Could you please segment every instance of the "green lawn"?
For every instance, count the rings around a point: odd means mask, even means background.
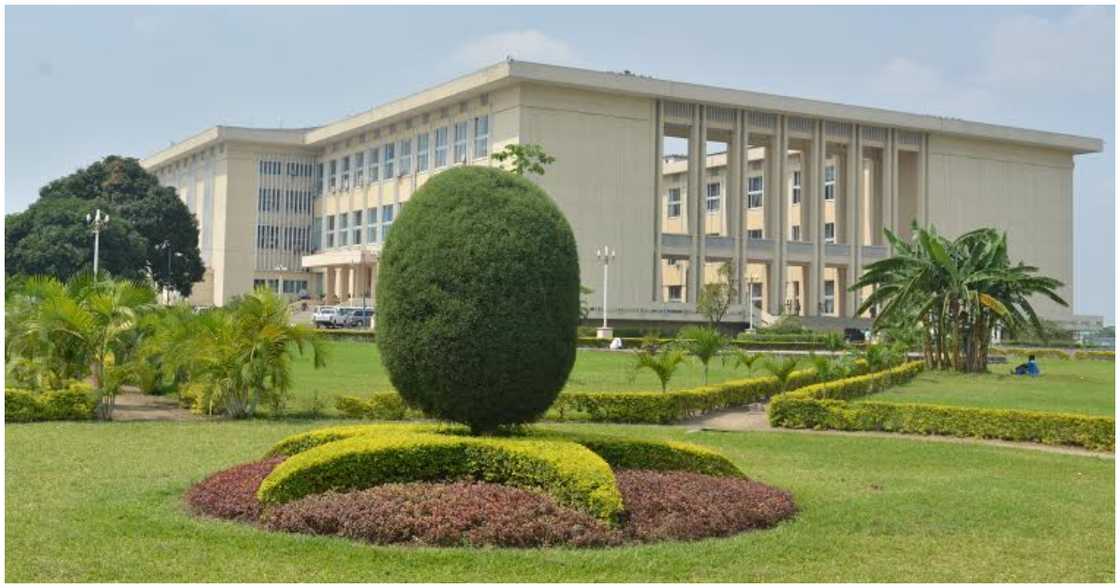
[[[337,395],[366,396],[374,392],[392,390],[392,386],[379,358],[376,345],[360,342],[332,341],[328,343],[328,364],[326,368],[314,369],[309,354],[294,363],[291,411],[301,411],[306,409],[316,394],[327,403],[326,413],[333,414],[333,398]],[[648,369],[635,374],[633,369],[634,357],[629,353],[581,349],[565,390],[597,391],[660,390],[660,383]],[[669,385],[672,390],[703,385],[703,368],[697,360],[690,359],[678,369]],[[751,376],[745,368],[735,368],[730,359],[726,365],[719,359],[712,359],[709,370],[709,382],[714,383]],[[753,373],[760,375],[766,373],[757,363]]]
[[[50,423],[6,426],[6,580],[12,582],[84,581],[171,582],[385,582],[403,581],[542,582],[638,581],[969,582],[1110,582],[1114,580],[1114,464],[1112,460],[974,445],[933,443],[899,439],[823,436],[788,433],[686,433],[685,428],[594,425],[595,430],[698,442],[721,450],[754,478],[793,491],[801,512],[773,530],[693,543],[670,543],[604,550],[486,550],[374,547],[332,538],[271,534],[241,525],[187,517],[181,499],[189,485],[215,470],[258,457],[281,436],[336,422],[255,421],[195,423]]]
[[[1115,416],[1115,364],[1111,362],[1086,360],[1080,361],[1044,359],[1039,362],[1043,374],[1038,377],[1010,376],[1009,370],[1026,359],[1011,357],[1007,365],[992,366],[992,374],[970,375],[948,372],[924,372],[908,384],[860,400],[865,401],[909,403],[926,403],[984,408],[1015,409],[1111,416]]]

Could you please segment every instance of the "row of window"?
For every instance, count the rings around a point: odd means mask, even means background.
[[[312,230],[310,226],[278,226],[265,224],[257,226],[257,249],[275,249],[300,253],[309,253],[314,251],[312,240]]]
[[[310,177],[313,175],[314,167],[312,163],[303,163],[289,162],[285,165],[282,161],[263,160],[259,162],[259,173],[262,175],[282,175],[286,170],[287,176],[298,177]]]
[[[835,291],[836,285],[835,280],[824,280],[824,291],[822,306],[823,314],[833,314],[835,310]],[[753,281],[750,285],[750,296],[753,304],[757,309],[762,309],[763,289],[763,283]],[[671,285],[667,287],[666,298],[668,302],[683,302],[683,285]],[[799,312],[799,303],[795,304],[800,293],[800,282],[795,281],[790,284],[793,288],[793,298],[787,302],[787,306],[796,306]]]
[[[308,280],[291,280],[269,279],[254,279],[254,289],[266,287],[278,293],[301,295],[308,293]]]
[[[310,191],[273,188],[259,188],[258,211],[282,211],[306,213],[312,212],[313,202],[313,195]]]
[[[448,166],[449,147],[452,163],[464,163],[468,160],[468,146],[473,139],[473,158],[485,158],[489,153],[490,124],[488,116],[479,116],[467,121],[456,122],[452,127],[444,127],[376,147],[327,162],[326,188],[329,192],[350,190],[352,181],[355,188],[373,182],[411,175],[414,166],[417,173]],[[449,146],[449,128],[452,133]]]
[[[826,243],[836,243],[835,228],[835,222],[826,222],[824,225],[824,239]],[[801,241],[801,225],[791,225],[790,238],[793,241]],[[758,231],[759,237],[751,237],[750,234],[753,231],[748,231],[748,238],[761,238],[762,230]]]
[[[338,247],[352,245],[359,245],[363,243],[363,217],[365,221],[364,230],[365,237],[364,242],[372,244],[384,240],[388,235],[396,214],[396,205],[388,204],[379,208],[375,206],[364,211],[360,210],[326,216],[325,244],[326,248]]]
[[[763,176],[749,176],[747,184],[747,208],[759,208],[763,206],[764,184]],[[706,184],[706,210],[710,213],[718,212],[721,207],[721,190],[722,184],[718,182],[714,182]],[[667,207],[667,217],[676,219],[681,213],[681,188],[672,188],[668,190]],[[826,166],[825,171],[824,199],[830,201],[835,199],[836,166]],[[791,204],[797,204],[801,202],[801,171],[793,171],[791,194]]]

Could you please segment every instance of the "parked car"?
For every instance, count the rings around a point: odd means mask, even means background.
[[[864,333],[861,329],[853,328],[846,328],[844,331],[844,339],[849,342],[865,342],[866,338]]]
[[[369,327],[371,319],[374,313],[374,308],[350,307],[341,307],[332,319],[332,326],[339,328],[358,328]]]
[[[338,307],[332,306],[317,306],[312,316],[312,321],[315,327],[329,327],[333,326],[333,319],[338,313]]]

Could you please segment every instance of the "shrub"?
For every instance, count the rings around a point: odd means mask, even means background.
[[[1097,351],[1099,350],[1087,351],[1079,350],[1073,353],[1074,359],[1081,360],[1094,360],[1115,361],[1115,351]]]
[[[614,470],[627,469],[634,469],[664,471],[684,471],[715,476],[725,476],[740,477],[744,475],[732,462],[718,452],[695,444],[669,441],[656,441],[600,435],[583,434],[575,435],[566,434],[562,437],[584,446],[605,460]]]
[[[385,427],[373,435],[358,435],[305,450],[290,457],[267,477],[257,491],[261,502],[276,504],[331,490],[340,491],[366,488],[386,483],[475,479],[545,492],[562,504],[607,521],[615,522],[621,513],[621,501],[611,469],[604,460],[580,445],[568,442],[520,438],[483,438],[446,434],[411,432],[402,427]]]
[[[924,369],[924,361],[913,361],[897,367],[867,374],[803,386],[788,393],[783,397],[822,399],[849,400],[875,393],[910,380]]]
[[[190,488],[185,497],[188,508],[196,514],[231,520],[256,521],[261,514],[261,505],[256,496],[256,492],[260,484],[273,469],[285,459],[281,455],[251,463],[239,465],[217,473]]]
[[[307,497],[270,509],[263,519],[267,529],[280,531],[337,536],[378,544],[402,543],[449,547],[468,545],[527,548],[566,545],[580,547],[614,545],[621,542],[621,535],[588,515],[559,506],[548,496],[490,483],[458,482],[447,484],[417,483],[384,485],[365,490],[341,494],[331,492]]]
[[[579,267],[575,240],[568,222],[545,192],[528,180],[495,168],[457,167],[434,176],[412,196],[385,243],[377,287],[378,333],[382,358],[394,386],[407,402],[431,416],[469,425],[474,432],[492,431],[501,426],[530,422],[540,417],[550,406],[565,383],[575,360],[575,340],[580,308]]]
[[[93,419],[97,404],[97,398],[88,384],[74,382],[64,389],[39,392],[21,389],[9,388],[5,389],[5,422],[31,422],[65,420],[86,420]]]
[[[628,539],[646,542],[661,540],[693,540],[707,537],[726,536],[753,529],[769,528],[797,512],[790,494],[744,478],[732,477],[715,477],[685,472],[664,472],[633,470],[622,470],[616,473],[629,519],[623,529]]]
[[[1025,357],[1033,354],[1039,359],[1050,359],[1067,360],[1072,358],[1067,351],[1061,349],[1047,348],[1013,347],[997,347],[991,349],[990,352],[1005,355],[1012,355]]]
[[[340,396],[336,398],[336,409],[345,416],[352,418],[365,418],[375,420],[403,420],[409,412],[407,405],[397,392],[377,392],[366,398],[361,398],[350,396]]]

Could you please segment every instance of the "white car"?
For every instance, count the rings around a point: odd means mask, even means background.
[[[317,327],[332,327],[335,317],[338,313],[338,308],[334,306],[317,306],[312,316],[312,322]]]

